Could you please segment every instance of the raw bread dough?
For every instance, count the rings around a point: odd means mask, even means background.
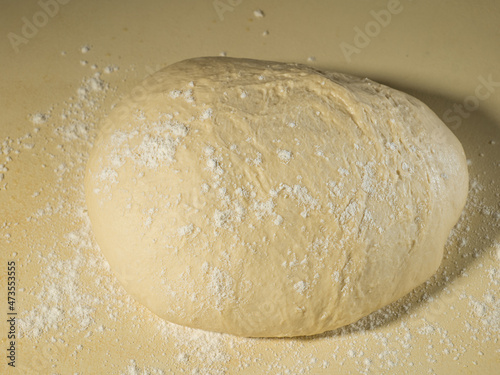
[[[107,118],[91,153],[85,183],[89,214],[97,242],[126,290],[160,317],[181,325],[245,336],[285,336],[312,335],[349,324],[399,298],[429,278],[441,263],[444,244],[464,205],[468,188],[466,160],[461,144],[433,112],[416,98],[371,81],[293,64],[230,58],[199,58],[179,62],[153,75],[132,92]]]

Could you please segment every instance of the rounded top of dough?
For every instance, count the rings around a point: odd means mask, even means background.
[[[441,262],[444,244],[466,201],[468,178],[464,152],[458,140],[426,105],[408,95],[366,79],[312,69],[306,66],[254,60],[210,57],[186,60],[167,67],[147,79],[106,118],[90,156],[85,183],[89,214],[98,244],[125,289],[157,315],[177,324],[245,336],[291,336],[316,334],[349,324],[406,294],[434,273]]]

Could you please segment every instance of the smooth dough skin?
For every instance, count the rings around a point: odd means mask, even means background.
[[[429,278],[440,266],[445,242],[464,206],[468,189],[468,174],[464,152],[459,141],[427,106],[411,96],[372,81],[337,73],[323,72],[301,65],[243,59],[208,57],[182,61],[161,70],[139,85],[106,119],[90,156],[85,183],[88,210],[97,242],[120,282],[133,297],[165,320],[186,326],[250,337],[313,335],[344,326],[398,299]]]

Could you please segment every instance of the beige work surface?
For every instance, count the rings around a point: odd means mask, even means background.
[[[0,280],[1,374],[298,374],[499,374],[500,192],[500,2],[493,0],[471,1],[264,1],[242,0],[168,1],[0,0]],[[130,298],[115,280],[92,237],[83,194],[84,167],[101,119],[122,96],[155,70],[182,59],[223,53],[231,56],[294,62],[364,76],[410,93],[425,102],[450,126],[464,146],[470,169],[470,195],[461,221],[450,237],[442,267],[434,278],[405,298],[349,327],[314,337],[286,339],[247,339],[189,329],[162,321]],[[15,369],[7,365],[10,342],[7,319],[15,315]],[[15,303],[7,304],[8,262],[15,262]]]

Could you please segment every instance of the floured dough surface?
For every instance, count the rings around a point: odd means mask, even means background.
[[[468,178],[464,152],[458,140],[429,108],[413,97],[374,82],[336,73],[322,72],[300,65],[230,58],[200,58],[179,62],[153,75],[112,111],[103,125],[89,160],[85,183],[89,214],[97,242],[126,290],[156,314],[172,322],[192,327],[246,336],[291,336],[316,334],[348,324],[401,297],[430,277],[438,268],[447,236],[459,217],[467,196]]]

